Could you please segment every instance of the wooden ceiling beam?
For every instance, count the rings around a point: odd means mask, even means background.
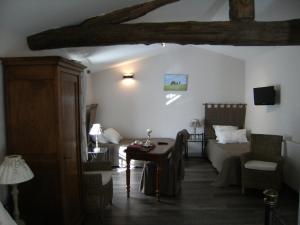
[[[101,16],[97,16],[92,18],[90,18],[81,23],[80,26],[95,26],[105,24],[118,24],[132,20],[143,16],[149,12],[154,10],[167,4],[173,3],[178,1],[180,0],[153,0],[155,1],[151,1],[144,3],[125,8],[118,10],[112,12]]]
[[[154,0],[145,3],[122,9],[100,16],[86,20],[78,25],[70,26],[49,30],[29,36],[27,40],[30,49],[35,50],[53,49],[71,47],[98,46],[125,44],[149,44],[158,43],[195,44],[227,45],[240,46],[257,46],[300,45],[300,19],[284,21],[264,22],[258,22],[254,21],[254,0],[230,0],[230,21],[216,22],[182,22],[160,23],[146,23],[122,24],[122,23],[139,17],[159,7],[180,0]]]
[[[254,0],[229,0],[229,17],[231,21],[253,21],[255,17],[255,11]]]
[[[184,22],[162,23],[150,23],[103,25],[99,28],[95,27],[91,28],[74,27],[62,28],[48,31],[29,37],[28,42],[32,50],[46,49],[50,49],[68,47],[97,46],[124,44],[149,44],[166,42],[166,43],[189,44],[202,44],[223,45],[246,46],[265,46],[288,45],[300,45],[300,20],[292,20],[288,21],[268,22]]]

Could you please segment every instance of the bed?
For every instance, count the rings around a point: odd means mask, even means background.
[[[213,125],[227,125],[236,126],[241,130],[244,126],[245,117],[246,111],[246,104],[211,104],[208,103],[204,104],[205,108],[204,133],[205,138],[207,141],[205,150],[207,157],[211,162],[214,168],[218,171],[218,175],[213,184],[214,186],[218,186],[239,185],[241,177],[240,160],[240,156],[245,153],[249,152],[250,148],[249,143],[242,143],[220,144],[216,141],[215,131],[214,133]]]

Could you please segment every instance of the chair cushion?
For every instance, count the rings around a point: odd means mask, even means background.
[[[264,161],[255,160],[251,160],[247,162],[246,162],[244,166],[246,167],[244,168],[256,170],[269,171],[275,171],[277,167],[277,163]]]
[[[85,171],[84,174],[91,175],[97,174],[101,174],[102,181],[102,185],[106,185],[112,178],[112,171],[110,170],[106,171]]]

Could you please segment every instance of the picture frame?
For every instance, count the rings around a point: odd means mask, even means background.
[[[186,74],[165,74],[164,77],[164,91],[187,91],[188,81],[188,75]]]

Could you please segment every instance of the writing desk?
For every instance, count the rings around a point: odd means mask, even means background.
[[[126,164],[127,162],[126,177],[127,197],[130,197],[130,160],[132,159],[136,160],[153,161],[157,163],[156,180],[156,195],[158,202],[160,199],[160,177],[161,171],[163,168],[163,163],[164,161],[173,150],[174,148],[175,141],[174,139],[166,138],[152,138],[151,141],[155,146],[153,149],[147,152],[138,150],[130,149],[127,148],[125,151],[126,155]],[[159,145],[158,142],[163,142],[168,144],[163,145]]]

